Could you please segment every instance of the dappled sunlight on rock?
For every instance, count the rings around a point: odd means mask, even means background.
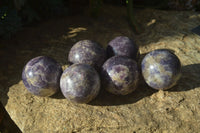
[[[151,21],[147,23],[147,26],[150,26],[156,23],[156,19],[152,19]]]
[[[82,32],[87,30],[87,28],[81,27],[74,28],[70,27],[69,29],[70,31],[66,34],[68,35],[63,35],[62,37],[63,39],[67,39],[72,38],[78,35],[79,32]]]

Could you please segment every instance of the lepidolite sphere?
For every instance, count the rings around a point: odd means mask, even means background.
[[[107,91],[114,94],[119,95],[126,95],[132,92],[136,89],[139,77],[139,73],[138,69],[137,64],[134,60],[124,56],[114,56],[110,58],[103,64],[102,77],[104,86]]]
[[[107,49],[107,53],[108,57],[111,57],[116,55],[123,56],[127,56],[135,60],[137,60],[139,55],[139,51],[138,47],[133,40],[125,36],[119,36],[115,38],[108,43]]]
[[[176,55],[169,50],[165,49],[157,49],[159,50],[155,50],[147,54],[142,61],[141,65],[142,67],[142,73],[145,80],[148,85],[153,88],[159,90],[161,89],[164,90],[168,89],[172,87],[176,84],[180,77],[181,73],[181,65],[180,61]]]
[[[106,53],[104,49],[99,45],[95,42],[90,40],[83,40],[81,41],[80,41],[75,44],[74,44],[69,53],[68,60],[73,63],[83,63],[88,64],[96,68],[97,69],[101,68],[102,65],[106,59]]]
[[[100,78],[98,74],[94,68],[87,64],[73,64],[64,71],[61,77],[60,83],[60,87],[63,94],[67,99],[73,102],[80,103],[87,103],[94,99],[98,94],[100,89]]]
[[[25,86],[28,90],[30,92],[35,95],[40,96],[50,96],[57,92],[57,91],[59,88],[59,83],[60,77],[62,73],[62,69],[60,65],[53,59],[49,57],[41,56],[40,56],[30,60],[25,66],[22,73],[22,79]]]

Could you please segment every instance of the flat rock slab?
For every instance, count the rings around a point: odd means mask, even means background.
[[[95,20],[88,17],[79,16],[75,16],[44,22],[35,27],[26,28],[12,39],[8,41],[1,41],[5,46],[5,50],[0,52],[4,58],[0,73],[1,79],[1,100],[11,117],[23,132],[28,133],[42,133],[46,132],[50,133],[83,132],[103,132],[101,133],[113,132],[142,133],[147,132],[168,133],[172,132],[189,133],[195,133],[200,132],[200,36],[193,34],[190,30],[200,24],[200,13],[185,11],[180,12],[174,11],[162,11],[150,9],[138,10],[135,15],[139,23],[143,30],[141,34],[135,35],[132,31],[126,19],[126,9],[122,7],[105,7],[105,10],[100,17]],[[52,57],[62,64],[63,68],[66,68],[68,63],[67,59],[67,55],[72,45],[76,42],[83,39],[90,39],[98,42],[105,47],[109,41],[120,34],[134,38],[140,48],[141,60],[145,54],[155,49],[166,48],[173,50],[182,62],[182,77],[176,86],[167,91],[157,91],[152,89],[146,85],[141,77],[140,83],[136,91],[126,96],[117,96],[110,94],[103,89],[95,100],[88,104],[73,104],[66,100],[60,92],[50,97],[38,97],[30,94],[24,86],[21,80],[21,74],[23,67],[27,61],[36,56],[41,55],[47,55]],[[14,50],[7,46],[14,46]]]

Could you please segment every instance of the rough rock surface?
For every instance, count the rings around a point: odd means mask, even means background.
[[[171,133],[177,132],[182,133],[196,133],[200,132],[200,42],[200,36],[189,31],[200,24],[200,14],[190,11],[162,11],[150,9],[136,10],[136,17],[144,30],[141,34],[135,35],[129,26],[126,17],[126,9],[121,7],[106,7],[101,16],[95,20],[81,16],[75,16],[44,22],[34,27],[28,27],[19,32],[12,40],[0,41],[1,46],[0,53],[1,62],[0,71],[0,94],[1,100],[11,117],[23,132],[28,133],[42,133],[46,132],[51,133],[81,132],[86,133],[103,132],[119,132],[136,133],[140,132]],[[160,48],[167,48],[172,49],[179,58],[182,63],[182,76],[178,84],[171,89],[166,91],[157,91],[152,89],[145,84],[142,78],[138,87],[134,92],[126,96],[116,96],[106,92],[102,89],[99,96],[89,104],[73,104],[66,100],[60,92],[53,96],[47,98],[34,96],[29,93],[24,86],[21,80],[21,74],[23,67],[28,60],[39,55],[47,55],[52,57],[62,64],[64,68],[68,64],[67,57],[69,50],[74,43],[83,39],[90,39],[95,40],[104,46],[113,38],[120,35],[124,35],[134,38],[140,48],[141,58],[149,51]]]

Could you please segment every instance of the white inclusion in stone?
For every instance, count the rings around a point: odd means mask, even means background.
[[[162,84],[163,84],[163,81],[160,74],[156,74],[154,75],[156,80],[157,81]]]
[[[72,96],[76,96],[77,94],[77,87],[75,82],[74,84],[74,81],[72,79],[68,78],[67,80],[67,84],[68,86],[66,88],[66,93],[70,94]]]
[[[162,84],[163,84],[163,82],[161,78],[161,75],[159,73],[155,73],[149,77],[148,80],[151,82],[158,82]],[[157,69],[156,65],[150,65],[149,67],[150,71],[155,71],[153,70]]]

